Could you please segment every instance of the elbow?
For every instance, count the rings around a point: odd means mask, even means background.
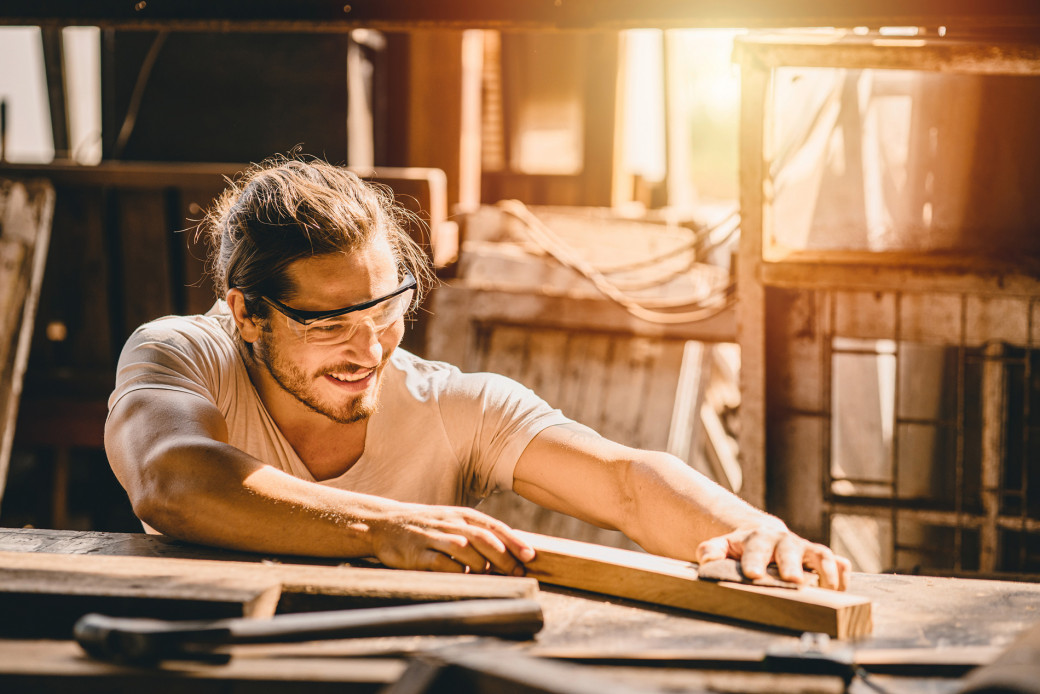
[[[191,535],[190,526],[194,515],[191,511],[192,498],[185,486],[185,477],[191,478],[191,472],[186,470],[188,451],[182,447],[157,446],[155,450],[144,456],[131,484],[125,485],[134,514],[143,522],[162,533],[174,537],[187,538]]]

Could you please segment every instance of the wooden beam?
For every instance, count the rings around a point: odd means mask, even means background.
[[[217,619],[235,617],[263,618],[273,616],[280,597],[280,582],[271,579],[246,577],[194,579],[184,575],[159,575],[146,577],[87,572],[3,567],[0,571],[0,612],[5,616],[0,622],[0,636],[7,638],[40,638],[67,639],[71,637],[74,623],[85,614],[95,612],[118,617],[147,617],[161,619]]]
[[[254,586],[258,580],[280,584],[282,594],[341,598],[344,602],[378,604],[443,601],[482,598],[533,598],[537,593],[537,583],[531,579],[486,575],[465,575],[340,566],[321,566],[147,557],[81,555],[25,552],[0,552],[0,592],[4,586],[3,572],[19,570],[28,571],[77,572],[86,576],[109,577],[130,577],[150,581],[165,577],[178,577],[187,582],[218,581],[241,581]]]
[[[455,343],[468,340],[475,325],[484,323],[611,333],[660,338],[690,339],[706,342],[733,342],[736,331],[734,311],[731,307],[710,318],[695,323],[666,325],[642,321],[611,301],[598,297],[570,292],[550,293],[544,288],[540,291],[514,286],[454,282],[438,288],[432,308],[439,320],[463,323],[471,326],[432,331],[429,347],[431,358],[443,358],[460,353]]]
[[[24,373],[28,362],[32,334],[50,237],[55,196],[54,190],[47,181],[35,180],[16,182],[0,179],[0,500],[3,495]]]
[[[732,619],[765,626],[804,632],[821,632],[835,638],[846,639],[870,635],[872,629],[871,602],[862,597],[825,589],[805,587],[793,589],[699,580],[696,565],[663,557],[529,533],[521,533],[522,537],[536,549],[537,557],[527,564],[527,575],[545,583],[584,590]]]
[[[353,0],[346,5],[342,0],[288,0],[248,3],[237,0],[149,0],[143,3],[120,0],[6,0],[0,13],[0,24],[98,25],[106,28],[231,31],[307,31],[340,32],[359,27],[386,29],[438,28],[539,29],[603,29],[700,27],[940,26],[976,28],[1040,26],[1040,5],[1029,0],[992,0],[983,4],[970,0],[847,0],[841,3],[824,0],[790,0],[780,3],[770,0],[647,0],[638,3],[625,0],[527,0],[523,2],[456,0],[425,1],[421,0]]]
[[[85,657],[79,645],[73,640],[5,640],[0,651],[0,686],[4,691],[45,692],[49,694],[77,694],[87,692],[171,694],[178,691],[193,694],[212,694],[250,691],[271,694],[297,694],[301,692],[335,692],[339,694],[375,694],[399,679],[407,667],[406,660],[398,658],[317,658],[310,654],[271,658],[233,657],[230,663],[217,667],[206,663],[183,662],[163,667],[148,668],[110,663]]]

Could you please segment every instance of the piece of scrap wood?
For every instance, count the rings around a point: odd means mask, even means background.
[[[316,566],[288,564],[127,556],[113,556],[11,552],[0,552],[0,566],[8,570],[69,571],[96,576],[117,576],[142,578],[175,577],[191,582],[244,581],[253,586],[259,581],[279,584],[283,594],[299,594],[356,598],[373,602],[425,602],[488,598],[535,598],[539,586],[534,579],[484,575],[469,575],[341,566]]]
[[[696,564],[648,554],[524,532],[520,535],[538,552],[535,559],[526,563],[527,575],[545,583],[584,590],[783,629],[825,633],[834,638],[847,639],[869,635],[872,629],[871,604],[868,599],[846,593],[818,588],[804,587],[795,589],[749,585],[735,582],[715,582],[698,580]]]
[[[274,615],[280,596],[280,584],[270,579],[241,577],[200,579],[185,575],[165,575],[150,576],[114,575],[74,571],[13,568],[4,566],[0,571],[0,636],[11,638],[71,638],[74,623],[84,614],[97,612],[112,616],[129,616],[163,619],[217,619],[233,617],[265,618]]]

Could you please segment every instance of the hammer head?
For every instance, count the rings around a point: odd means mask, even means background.
[[[131,665],[153,665],[163,660],[191,660],[225,664],[231,658],[227,654],[213,652],[211,647],[228,641],[230,630],[212,622],[207,624],[173,623],[157,620],[134,618],[118,618],[92,613],[79,618],[74,627],[74,638],[91,657],[112,662]]]

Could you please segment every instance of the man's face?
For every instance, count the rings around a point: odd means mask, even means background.
[[[380,331],[369,322],[361,322],[355,334],[342,344],[316,345],[299,337],[289,325],[285,316],[271,307],[265,330],[254,344],[254,354],[278,385],[304,406],[340,423],[357,422],[371,416],[376,410],[381,379],[386,363],[403,336],[403,319],[399,319]],[[337,253],[297,260],[288,269],[289,277],[298,291],[284,302],[294,309],[306,311],[327,311],[354,305],[392,293],[399,285],[397,264],[385,239],[377,239],[358,251],[346,253]]]

